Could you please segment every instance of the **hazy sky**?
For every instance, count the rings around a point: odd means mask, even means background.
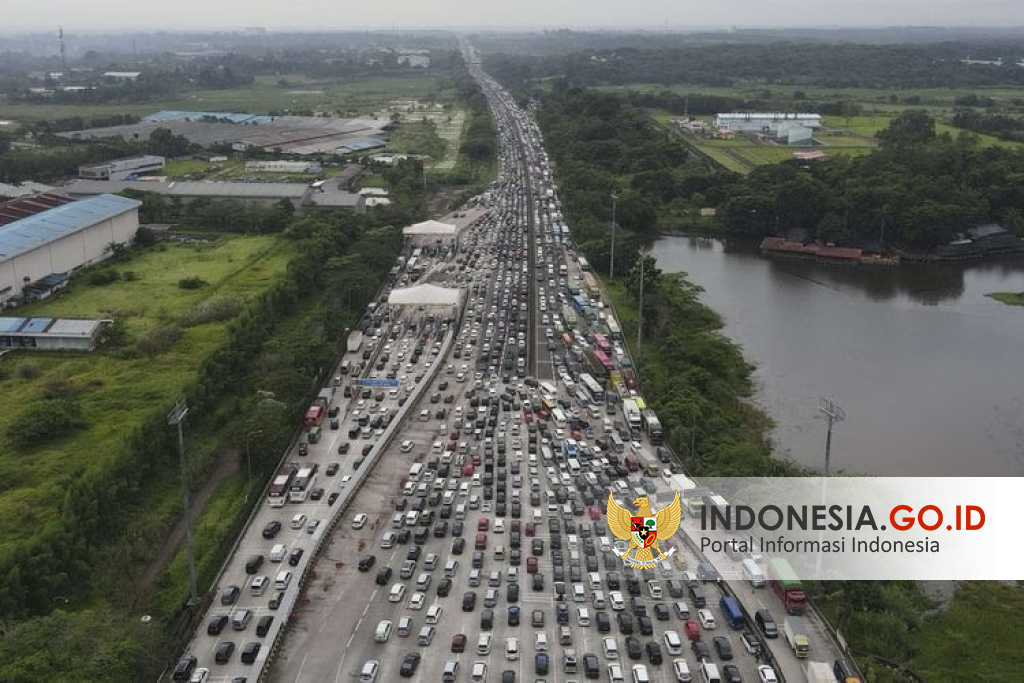
[[[639,3],[614,0],[400,0],[351,2],[343,0],[118,0],[2,0],[0,31],[51,29],[60,23],[68,32],[96,29],[139,28],[151,29],[264,27],[333,29],[390,26],[561,27],[669,27],[674,28],[720,26],[869,26],[892,25],[964,26],[968,25],[1003,26],[1024,24],[1023,0],[759,0],[719,0],[712,2],[689,0],[647,0]]]

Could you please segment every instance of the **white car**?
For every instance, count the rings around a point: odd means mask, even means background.
[[[416,610],[421,610],[425,603],[425,593],[418,591],[412,594],[407,605],[409,609]]]
[[[291,521],[291,528],[297,530],[302,529],[306,523],[307,518],[305,514],[299,513],[294,515]]]
[[[707,630],[715,629],[717,626],[715,619],[711,611],[707,609],[699,609],[697,612],[698,618],[703,628]]]
[[[403,440],[400,447],[401,452],[406,453],[410,452],[414,447],[414,442],[410,440]]]
[[[366,524],[368,520],[368,515],[365,513],[358,513],[353,519],[351,527],[356,530],[362,529]]]
[[[762,683],[777,683],[778,679],[772,667],[767,665],[760,665],[758,668],[758,680]]]
[[[607,668],[608,678],[611,683],[624,683],[624,674],[621,665],[617,663],[610,663]]]
[[[339,488],[343,488],[352,480],[352,475],[344,475],[339,482]]]
[[[616,611],[622,611],[624,608],[624,600],[621,591],[611,591],[608,596],[611,604],[612,609]]]

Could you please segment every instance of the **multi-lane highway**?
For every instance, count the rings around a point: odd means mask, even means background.
[[[463,52],[495,115],[499,138],[499,179],[471,202],[481,217],[460,235],[459,248],[429,248],[404,254],[392,284],[432,283],[461,290],[458,307],[410,306],[383,316],[387,287],[364,323],[367,342],[343,358],[318,442],[295,448],[286,461],[317,468],[314,481],[296,491],[297,502],[260,506],[221,575],[208,617],[188,648],[192,667],[215,680],[335,681],[455,681],[688,680],[804,680],[802,669],[783,638],[767,640],[745,621],[733,630],[719,605],[728,588],[700,568],[703,561],[725,576],[748,614],[766,609],[781,625],[786,613],[774,594],[738,579],[737,557],[699,557],[677,538],[675,556],[654,572],[628,569],[612,551],[613,539],[604,517],[608,491],[632,510],[634,497],[649,496],[655,510],[671,499],[668,473],[683,471],[643,430],[630,430],[619,396],[605,396],[612,383],[585,381],[602,370],[585,351],[605,348],[606,374],[632,366],[612,314],[598,291],[580,292],[586,269],[567,236],[538,126],[481,68],[467,45]],[[832,662],[838,655],[821,627],[811,620],[812,658]],[[366,390],[356,378],[394,378],[399,387]],[[769,646],[780,671],[774,672],[752,649]],[[686,519],[680,533],[694,533],[693,520]]]

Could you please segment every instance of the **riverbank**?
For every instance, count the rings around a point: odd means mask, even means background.
[[[1012,293],[1014,292],[994,292],[986,295],[988,297],[1005,304],[1013,306],[1024,306],[1024,292]]]

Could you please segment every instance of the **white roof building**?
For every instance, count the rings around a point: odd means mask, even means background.
[[[422,236],[426,235],[437,236],[455,236],[458,230],[456,225],[433,220],[426,220],[403,228],[403,235],[408,236]]]
[[[405,306],[458,306],[463,292],[459,289],[443,287],[431,284],[424,284],[411,287],[395,289],[388,296],[388,305]]]

